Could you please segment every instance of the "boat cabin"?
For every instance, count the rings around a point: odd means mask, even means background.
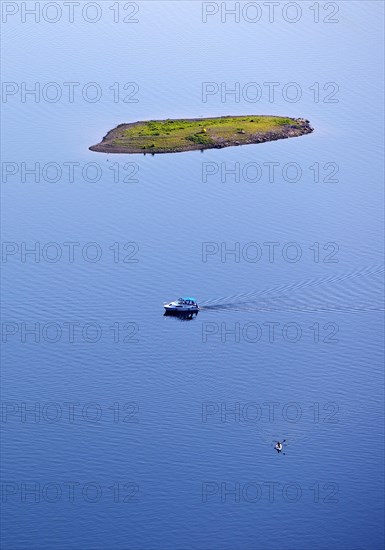
[[[187,297],[183,297],[185,298],[178,298],[177,302],[179,306],[180,305],[187,305],[192,306],[197,305],[196,302],[195,298]]]

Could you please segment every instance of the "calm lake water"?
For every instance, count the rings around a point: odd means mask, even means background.
[[[220,3],[144,1],[136,5],[104,1],[74,14],[72,23],[63,4],[54,3],[48,12],[39,1],[40,23],[22,12],[22,3],[9,3],[3,28],[4,80],[3,199],[3,545],[5,549],[191,549],[380,550],[383,540],[383,254],[382,119],[382,2],[301,2],[302,13],[282,2],[271,17],[262,2],[238,4],[239,18],[222,12]],[[117,124],[137,120],[225,115],[264,114],[306,117],[316,129],[312,135],[258,145],[169,155],[103,155],[87,150]],[[181,295],[193,295],[205,308],[190,322],[163,316],[162,304]],[[285,439],[284,453],[275,453],[274,442]],[[24,172],[37,164],[37,176]],[[40,84],[35,96],[24,92]],[[202,22],[202,9],[212,13]]]

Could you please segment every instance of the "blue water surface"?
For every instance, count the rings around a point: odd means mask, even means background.
[[[3,508],[2,537],[4,549],[267,550],[379,550],[383,544],[383,271],[382,94],[383,90],[382,1],[302,2],[298,23],[282,1],[271,23],[262,1],[260,21],[239,2],[240,18],[222,13],[221,3],[146,1],[129,3],[102,1],[100,20],[90,23],[76,12],[72,23],[64,14],[53,24],[54,11],[37,21],[21,12],[3,19],[3,81],[9,84],[3,104],[3,383]],[[255,145],[164,155],[104,155],[87,150],[119,123],[153,119],[265,114],[308,118],[315,130],[310,136]],[[192,320],[164,317],[162,304],[183,295],[194,295],[203,308]],[[80,93],[90,82],[87,92],[102,90],[97,102]],[[203,83],[211,83],[212,94],[201,100]],[[285,439],[284,453],[275,453],[274,442]],[[249,101],[258,85],[263,92],[259,101]],[[40,84],[36,97],[20,91]],[[71,102],[66,83],[78,83]],[[219,93],[239,86],[240,96]],[[319,5],[320,21],[316,24],[314,3]],[[215,11],[203,22],[202,9]],[[24,171],[37,165],[38,177]]]

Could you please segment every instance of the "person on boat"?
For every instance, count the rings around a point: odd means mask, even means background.
[[[283,444],[280,442],[278,440],[275,446],[275,450],[276,449],[278,453],[282,452],[283,448]]]

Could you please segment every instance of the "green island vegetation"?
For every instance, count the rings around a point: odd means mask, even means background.
[[[121,124],[107,134],[99,144],[89,147],[93,151],[109,153],[169,153],[252,144],[298,136],[310,133],[314,130],[307,119],[300,118],[296,119],[287,117],[256,115],[246,116],[228,116],[212,118],[151,120],[125,124]]]

